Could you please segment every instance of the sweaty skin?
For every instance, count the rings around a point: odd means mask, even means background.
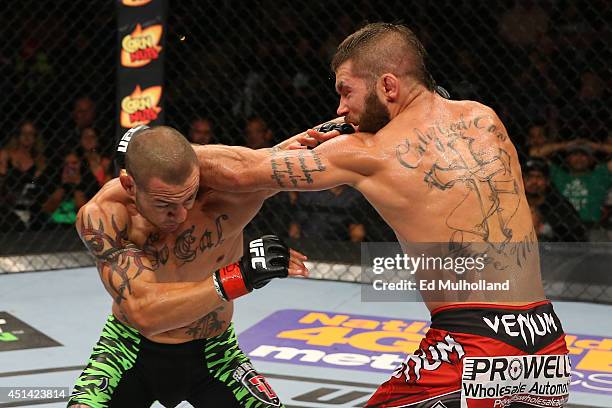
[[[540,274],[537,240],[523,186],[517,153],[501,121],[492,109],[472,101],[450,101],[422,88],[404,108],[390,113],[392,120],[375,134],[358,133],[338,136],[321,144],[312,150],[295,150],[251,149],[219,146],[197,150],[202,167],[208,170],[210,184],[215,188],[238,191],[253,191],[267,189],[306,191],[327,189],[342,184],[348,184],[359,190],[394,230],[405,252],[417,256],[423,252],[414,248],[414,243],[438,243],[428,255],[445,256],[461,254],[472,256],[486,253],[488,263],[483,271],[460,275],[434,270],[418,272],[421,279],[463,279],[474,282],[484,278],[490,282],[510,282],[510,290],[498,292],[482,291],[459,292],[455,291],[423,292],[423,298],[430,309],[460,302],[524,304],[545,299]],[[346,120],[352,122],[350,111],[343,112],[342,98],[338,114],[347,114]],[[337,72],[337,84],[342,82],[342,72]]]
[[[150,340],[161,343],[178,343],[215,336],[224,332],[230,324],[233,313],[233,302],[223,302],[214,290],[211,275],[216,270],[239,260],[243,250],[243,229],[257,213],[269,192],[243,193],[226,193],[200,187],[193,206],[188,210],[186,220],[171,232],[163,232],[156,228],[139,213],[132,198],[127,193],[117,178],[107,183],[90,202],[80,210],[77,221],[77,230],[91,253],[95,256],[103,284],[114,300],[112,309],[115,317],[138,330]],[[290,275],[303,275],[306,271],[301,261],[305,258],[291,250]],[[198,178],[194,176],[193,190],[197,190]]]

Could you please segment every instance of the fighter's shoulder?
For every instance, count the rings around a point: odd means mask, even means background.
[[[129,213],[123,198],[123,189],[120,184],[118,179],[113,179],[108,182],[91,200],[81,207],[77,215],[77,230],[81,231],[83,227],[89,223],[104,224],[108,222],[119,224],[127,224],[129,217]]]
[[[317,159],[321,158],[338,168],[344,169],[356,173],[367,176],[371,175],[385,166],[381,159],[380,148],[373,139],[378,135],[360,132],[352,134],[343,134],[326,141],[318,146],[312,151]]]
[[[315,150],[319,151],[324,150],[328,152],[332,152],[339,156],[345,156],[349,154],[369,153],[376,148],[376,144],[377,134],[373,134],[364,132],[358,132],[351,134],[342,134],[327,141],[318,146]]]
[[[379,135],[363,132],[358,132],[351,134],[346,134],[340,135],[321,144],[314,150],[319,152],[324,151],[327,157],[334,157],[336,161],[350,160],[352,163],[355,158],[361,158],[362,160],[375,161],[378,156],[377,151],[381,150],[378,144]]]
[[[476,101],[470,100],[446,100],[445,102],[450,106],[452,110],[459,113],[467,119],[474,119],[480,117],[487,116],[493,118],[491,119],[499,120],[498,116],[494,109],[491,107]]]
[[[455,118],[460,118],[461,125],[466,126],[474,133],[478,133],[479,139],[483,142],[495,140],[499,142],[510,142],[505,126],[495,110],[488,106],[475,101],[468,100],[466,101],[449,101],[455,108],[453,113]]]

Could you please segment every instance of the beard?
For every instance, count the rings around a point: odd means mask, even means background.
[[[359,132],[376,133],[390,122],[390,114],[388,108],[380,102],[374,90],[371,90],[367,96],[364,105],[364,111],[360,118],[359,123]]]

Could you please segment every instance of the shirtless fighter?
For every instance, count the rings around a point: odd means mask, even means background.
[[[79,211],[76,227],[84,243],[94,257],[104,286],[113,299],[112,312],[93,351],[89,363],[77,381],[67,405],[81,407],[148,407],[157,400],[167,407],[173,407],[185,399],[196,407],[281,407],[280,401],[263,377],[254,370],[249,360],[239,348],[232,324],[233,299],[265,285],[272,279],[295,275],[305,275],[304,256],[286,247],[275,236],[265,236],[249,243],[249,252],[243,256],[243,228],[255,216],[269,192],[243,193],[223,193],[200,185],[199,169],[195,152],[184,137],[171,127],[131,129],[124,137],[118,148],[125,150],[125,171],[117,178],[107,183],[95,197]]]
[[[371,397],[368,407],[478,407],[561,406],[568,400],[569,362],[561,324],[550,302],[546,300],[541,281],[537,241],[523,187],[517,153],[501,121],[491,108],[472,101],[451,101],[439,95],[424,62],[425,51],[413,32],[403,25],[377,23],[368,25],[349,36],[339,46],[332,62],[340,100],[337,112],[347,122],[358,126],[359,133],[339,135],[311,149],[277,151],[215,146],[196,150],[211,187],[222,190],[253,191],[260,189],[297,190],[321,190],[344,184],[352,185],[361,192],[395,231],[405,253],[412,254],[422,243],[436,243],[450,257],[460,254],[489,256],[484,269],[454,276],[455,280],[509,282],[509,289],[500,291],[475,290],[465,291],[443,289],[436,293],[421,292],[431,314],[431,327],[420,346]],[[437,279],[442,276],[438,270],[419,270],[420,279]],[[311,130],[308,138],[300,139],[309,146],[323,137]]]

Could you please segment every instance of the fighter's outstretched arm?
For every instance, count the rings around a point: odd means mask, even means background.
[[[312,150],[304,149],[293,150],[263,149],[255,150],[243,147],[218,145],[197,147],[196,152],[200,161],[201,183],[218,190],[227,191],[254,191],[263,190],[294,191],[322,190],[345,184],[356,186],[363,178],[374,173],[381,163],[365,144],[355,135],[341,135],[321,144]]]

